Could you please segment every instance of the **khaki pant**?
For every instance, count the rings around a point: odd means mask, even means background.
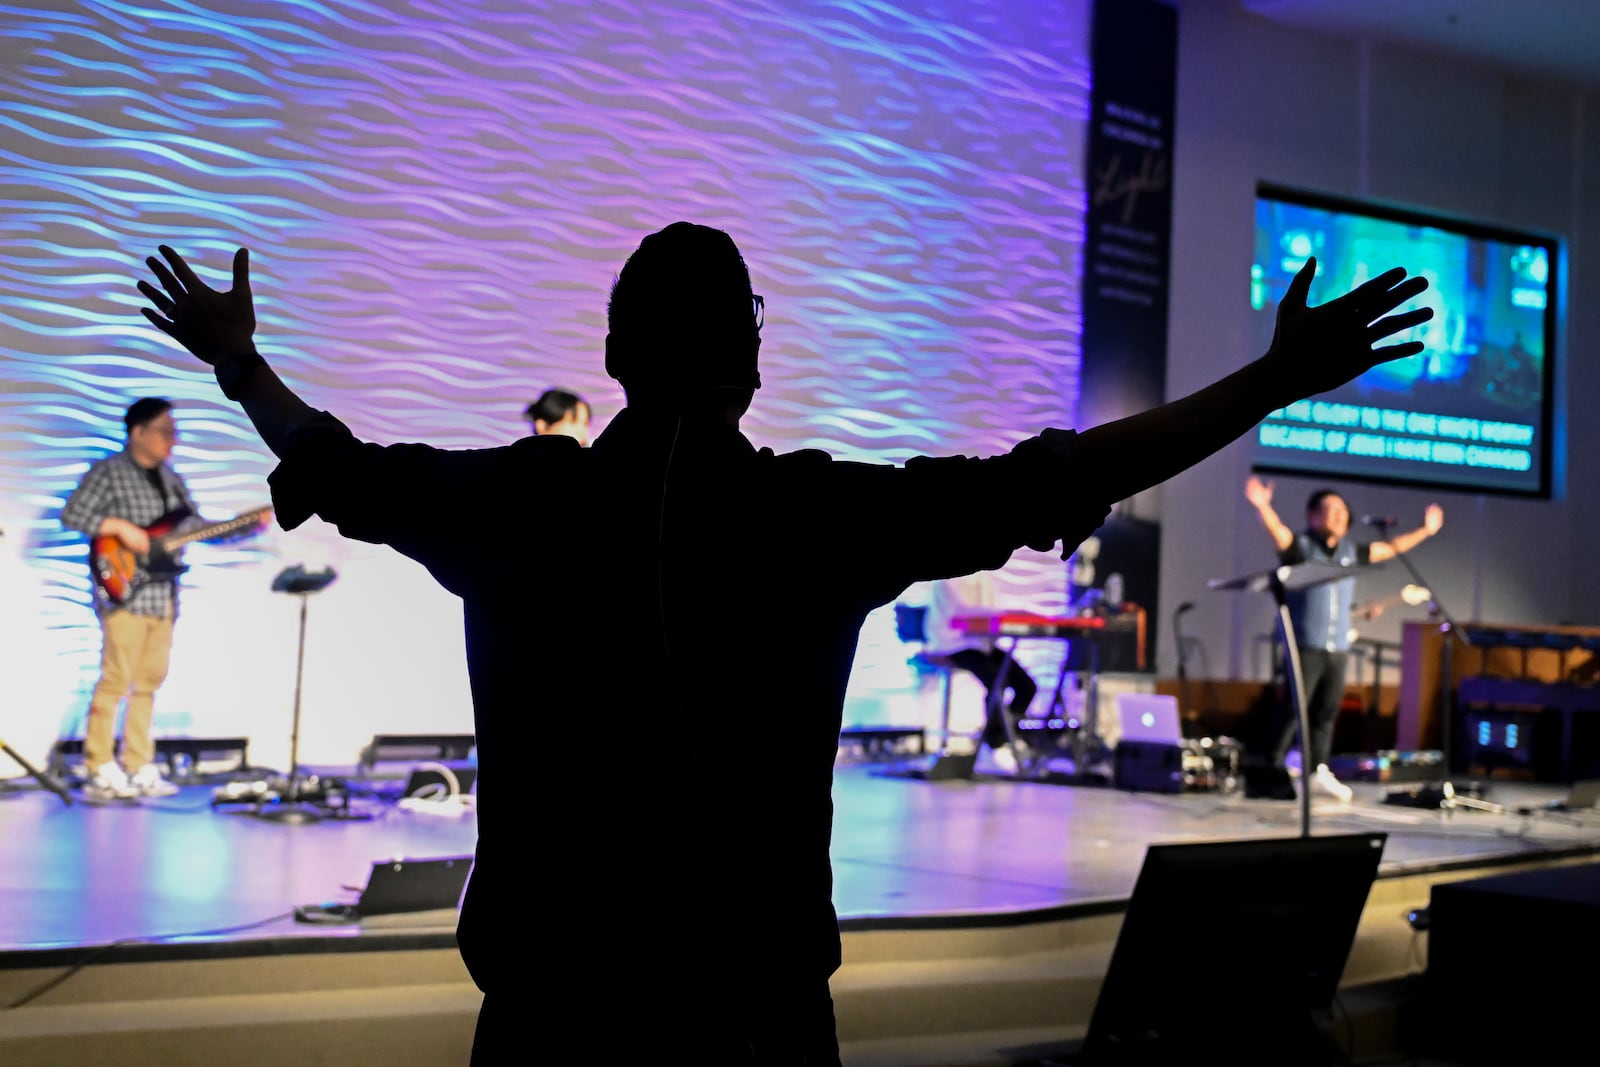
[[[154,758],[154,743],[152,737],[153,695],[168,673],[173,631],[173,617],[158,618],[116,609],[102,617],[103,646],[100,678],[92,694],[84,745],[84,763],[91,774],[114,757],[115,722],[119,704],[127,697],[121,761],[129,774],[136,773]]]

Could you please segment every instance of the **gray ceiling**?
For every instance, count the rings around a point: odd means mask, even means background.
[[[1239,0],[1243,9],[1288,25],[1341,35],[1400,43],[1449,53],[1529,75],[1600,86],[1600,0]]]

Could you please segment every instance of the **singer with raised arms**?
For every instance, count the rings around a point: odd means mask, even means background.
[[[1300,753],[1304,779],[1314,793],[1348,803],[1354,792],[1334,775],[1328,766],[1334,726],[1344,696],[1356,580],[1354,576],[1288,593],[1287,601],[1301,661],[1310,729],[1309,751]],[[1273,484],[1252,476],[1247,481],[1244,493],[1270,536],[1283,564],[1318,562],[1348,566],[1385,562],[1416,547],[1443,528],[1444,512],[1437,502],[1426,507],[1423,525],[1405,534],[1361,544],[1348,537],[1352,515],[1344,496],[1330,488],[1318,489],[1306,500],[1305,529],[1297,535],[1280,517],[1273,507]],[[1272,746],[1267,754],[1274,766],[1282,767],[1295,736],[1296,718],[1292,707],[1280,707],[1269,737]],[[1394,519],[1364,515],[1362,521],[1386,533]]]
[[[257,351],[247,253],[236,254],[231,293],[212,290],[172,248],[147,261],[157,284],[141,281],[149,320],[214,368],[222,394],[239,403],[281,463],[269,481],[285,529],[318,514],[347,536],[394,546],[462,598],[480,767],[477,854],[457,929],[464,964],[483,991],[473,1064],[562,1061],[573,1035],[581,1035],[589,1061],[831,1067],[840,1063],[829,980],[842,959],[831,874],[832,781],[846,688],[864,619],[918,582],[1001,567],[1018,547],[1073,549],[1103,523],[1111,504],[1185,470],[1248,431],[1275,408],[1344,383],[1380,362],[1420,352],[1421,343],[1389,340],[1430,317],[1430,309],[1397,312],[1428,285],[1396,268],[1317,308],[1305,305],[1315,261],[1294,278],[1278,310],[1278,334],[1269,351],[1214,384],[1170,404],[1081,432],[1047,428],[998,457],[915,457],[900,465],[847,462],[815,449],[781,454],[754,445],[738,428],[761,385],[759,358],[767,303],[729,234],[682,221],[645,236],[610,287],[604,362],[628,402],[589,447],[553,434],[477,451],[360,442],[336,417],[303,404]],[[674,773],[596,774],[589,761],[542,759],[553,723],[579,710],[592,721],[628,722],[646,708],[677,741],[660,749]],[[515,529],[558,614],[536,611],[480,528],[417,502],[447,498],[496,501],[498,528]],[[907,536],[904,518],[935,500],[1026,499],[1026,509],[953,508],[937,537]],[[753,763],[721,757],[694,730],[737,721]],[[781,596],[786,609],[751,620],[752,592]],[[562,500],[584,524],[543,522],[547,500]],[[625,655],[601,636],[621,622],[629,627]],[[701,639],[717,634],[716,667],[708,671]]]

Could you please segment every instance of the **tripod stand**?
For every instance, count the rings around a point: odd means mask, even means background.
[[[44,788],[54,793],[69,807],[72,803],[71,795],[63,785],[52,776],[36,767],[2,739],[0,739],[0,751],[3,751],[22,767]]]
[[[291,594],[300,598],[299,629],[289,768],[285,781],[277,788],[263,790],[255,794],[252,815],[275,822],[302,823],[319,820],[332,813],[326,803],[326,789],[318,778],[301,776],[298,759],[304,656],[309,595],[325,588],[335,580],[337,574],[331,569],[313,572],[296,565],[281,571],[272,583],[272,590]]]

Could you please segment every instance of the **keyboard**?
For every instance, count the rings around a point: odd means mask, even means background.
[[[1087,632],[1107,629],[1107,618],[1103,616],[1049,616],[1023,612],[1007,612],[994,614],[957,616],[952,621],[952,627],[967,635],[1063,637],[1075,636]]]

